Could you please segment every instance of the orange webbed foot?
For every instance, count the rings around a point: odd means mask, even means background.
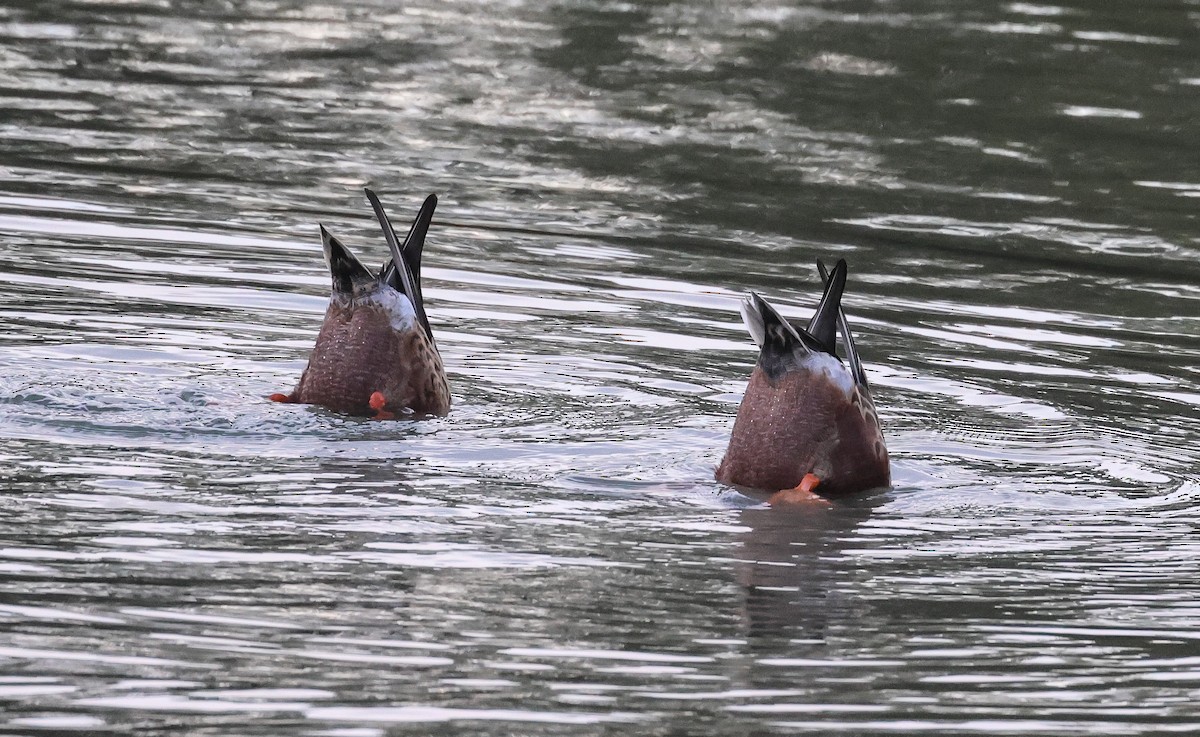
[[[386,402],[386,398],[380,391],[374,391],[369,400],[369,405],[371,409],[375,410],[375,415],[371,418],[378,420],[395,419],[394,413],[385,410]]]
[[[270,401],[284,403],[289,403],[292,401],[289,395],[281,393],[272,393],[268,398]]]
[[[814,493],[813,490],[818,487],[820,480],[815,474],[809,473],[804,476],[799,485],[793,488],[777,492],[768,499],[768,503],[773,506],[782,505],[811,504],[815,503],[828,506],[830,502],[826,499]]]

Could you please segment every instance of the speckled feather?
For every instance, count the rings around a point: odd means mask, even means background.
[[[440,355],[430,339],[414,320],[406,330],[396,331],[391,315],[376,302],[363,300],[344,302],[333,300],[330,304],[308,364],[295,391],[289,397],[290,401],[319,405],[338,412],[367,416],[376,413],[368,404],[373,392],[380,391],[388,401],[384,409],[398,414],[407,410],[417,415],[445,415],[450,409],[450,395]]]
[[[808,472],[820,477],[819,493],[828,496],[846,494],[890,484],[889,457],[869,390],[856,384],[849,393],[825,372],[798,368],[773,379],[759,366],[752,373],[732,431],[728,449],[715,475],[719,481],[772,492],[796,487]]]

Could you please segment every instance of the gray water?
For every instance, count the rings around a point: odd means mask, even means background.
[[[1200,730],[1200,227],[1200,2],[1084,2],[1057,4],[878,0],[671,2],[194,2],[39,0],[0,6],[0,726],[4,734],[374,735],[1153,734]],[[816,301],[815,258],[849,260],[847,299],[893,458],[894,488],[827,508],[774,510],[712,480],[756,352],[737,315],[737,299],[753,288],[799,317]],[[367,185],[406,223],[428,192],[442,197],[425,253],[425,298],[455,394],[451,416],[424,422],[372,422],[264,399],[295,385],[329,295],[316,224],[327,224],[371,264],[387,253],[360,188]]]

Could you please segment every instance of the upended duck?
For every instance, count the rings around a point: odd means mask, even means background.
[[[420,280],[421,254],[438,199],[432,194],[424,202],[403,242],[399,242],[379,199],[371,189],[364,190],[379,221],[392,256],[375,276],[332,234],[320,225],[324,255],[332,276],[332,292],[327,310],[308,363],[291,394],[272,394],[271,400],[316,405],[341,413],[387,419],[403,416],[446,415],[450,408],[450,392],[443,365],[424,307]]]
[[[841,496],[891,484],[888,454],[863,367],[840,304],[848,273],[845,259],[840,259],[830,275],[819,261],[817,267],[826,283],[821,300],[806,327],[790,322],[753,291],[742,305],[742,315],[760,353],[737,414],[727,451],[716,472],[716,478],[724,483],[772,492],[771,503],[802,501],[815,496]],[[836,331],[842,332],[849,368],[836,356]]]

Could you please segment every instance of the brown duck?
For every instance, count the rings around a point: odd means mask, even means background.
[[[772,503],[802,501],[813,497],[814,490],[825,496],[845,495],[891,484],[888,455],[863,368],[840,304],[846,280],[847,262],[839,259],[830,276],[821,262],[817,264],[826,287],[814,315],[804,327],[788,321],[753,291],[743,303],[742,312],[751,335],[760,348],[759,360],[751,375],[735,421],[728,449],[716,472],[716,478],[725,483],[773,492]],[[837,358],[835,343],[838,328],[842,333],[849,369]]]
[[[332,276],[332,295],[308,363],[294,391],[270,396],[276,401],[319,405],[337,412],[386,419],[402,416],[445,415],[450,409],[450,393],[443,366],[424,308],[420,280],[421,253],[438,199],[432,194],[425,200],[403,243],[399,243],[393,228],[376,194],[367,188],[366,194],[380,223],[392,257],[375,276],[336,238],[321,225],[320,230],[325,257]]]

